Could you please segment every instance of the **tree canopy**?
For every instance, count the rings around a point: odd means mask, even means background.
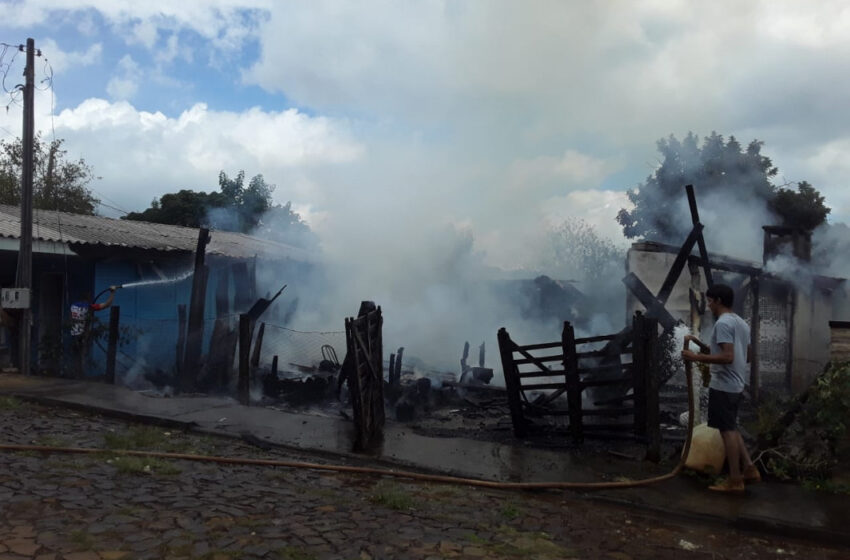
[[[293,211],[290,202],[284,205],[274,204],[272,197],[275,186],[267,183],[262,174],[255,175],[245,186],[245,172],[240,170],[234,178],[221,171],[218,178],[219,190],[210,192],[198,192],[191,190],[181,190],[176,193],[169,193],[152,202],[147,210],[127,214],[124,219],[145,221],[191,227],[208,227],[216,230],[242,232],[302,247],[315,247],[317,239],[300,215]]]
[[[62,149],[63,139],[57,139],[48,143],[36,136],[33,146],[33,207],[38,209],[63,211],[75,213],[93,215],[99,201],[86,186],[95,178],[91,168],[82,158],[76,161],[66,161],[67,151]],[[0,204],[19,205],[21,201],[21,182],[23,155],[23,143],[20,138],[13,141],[0,140]]]
[[[754,140],[744,149],[733,135],[726,142],[722,136],[713,131],[699,146],[699,137],[690,132],[681,142],[674,135],[658,140],[657,146],[662,158],[659,167],[641,184],[626,193],[634,206],[632,210],[621,209],[616,218],[627,238],[650,238],[660,241],[678,241],[688,233],[689,223],[681,220],[676,214],[684,193],[683,188],[686,184],[695,184],[701,191],[719,195],[733,204],[758,204],[766,207],[775,214],[781,225],[812,229],[825,222],[826,216],[829,212],[820,193],[806,182],[799,183],[798,188],[776,187],[772,181],[778,172],[771,159],[761,153],[763,142]]]

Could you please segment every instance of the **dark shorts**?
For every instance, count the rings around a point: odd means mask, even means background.
[[[710,388],[709,393],[708,418],[707,423],[709,427],[715,428],[721,431],[733,431],[737,430],[737,422],[738,408],[742,393],[731,393]]]

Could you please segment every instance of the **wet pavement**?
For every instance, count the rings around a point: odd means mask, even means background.
[[[679,557],[683,552],[721,557],[844,557],[836,550],[787,541],[800,536],[828,546],[850,543],[844,524],[848,513],[845,497],[807,491],[796,486],[766,483],[752,487],[744,498],[709,494],[697,480],[687,476],[639,489],[594,491],[586,494],[558,492],[530,493],[504,492],[305,471],[112,457],[2,453],[0,476],[0,558],[224,558],[247,557],[292,558],[442,558],[450,557],[527,558],[621,558]],[[121,421],[67,410],[68,406],[97,409],[111,415],[169,424],[148,430],[168,439],[151,443],[164,450],[235,456],[284,456],[290,458],[314,449],[347,464],[379,464],[499,480],[611,480],[618,464],[610,460],[610,472],[600,474],[565,453],[447,438],[424,438],[398,426],[390,426],[381,457],[365,457],[350,453],[350,423],[342,419],[301,415],[240,406],[225,398],[156,398],[101,384],[0,375],[0,392],[64,407],[46,409],[30,404],[13,411],[3,411],[3,442],[88,447],[121,446],[129,441],[107,436],[132,430]],[[265,452],[234,439],[209,438],[203,433],[239,436],[245,433],[281,447]],[[764,538],[731,529],[757,530]]]

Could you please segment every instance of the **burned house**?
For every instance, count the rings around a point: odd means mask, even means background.
[[[66,361],[71,348],[69,329],[71,303],[79,301],[104,301],[109,285],[124,286],[115,293],[114,306],[120,306],[121,337],[118,360],[125,375],[141,370],[171,372],[178,360],[176,345],[181,336],[179,308],[190,303],[200,230],[184,227],[34,209],[31,308],[33,313],[32,336],[32,362],[38,370],[50,374],[68,374]],[[314,266],[316,259],[304,250],[239,233],[212,231],[205,247],[205,294],[200,306],[203,325],[203,354],[209,347],[215,320],[247,311],[261,294],[257,278],[262,275],[280,278],[281,282]],[[20,235],[19,207],[0,206],[0,287],[14,286]],[[17,361],[14,327],[0,327],[0,361],[6,366]],[[104,342],[95,338],[84,374],[90,376],[103,375]],[[108,323],[110,311],[93,312],[100,323]]]
[[[801,230],[775,226],[765,226],[763,263],[749,262],[717,254],[708,254],[715,280],[731,285],[736,294],[735,311],[748,322],[752,330],[753,354],[751,389],[756,397],[760,390],[799,393],[805,389],[830,360],[830,321],[842,318],[847,296],[845,279],[822,276],[812,273],[808,260],[811,253],[810,233]],[[647,241],[633,243],[627,255],[627,273],[633,273],[653,292],[659,290],[680,249],[673,246]],[[672,317],[693,328],[694,309],[702,306],[698,295],[708,287],[699,256],[688,255],[688,264],[674,285],[665,307]],[[627,314],[644,309],[643,304],[630,292],[627,301]],[[700,332],[710,332],[704,323]],[[699,314],[709,321],[709,314]]]

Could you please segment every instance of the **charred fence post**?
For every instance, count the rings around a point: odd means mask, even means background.
[[[660,461],[660,448],[661,444],[660,421],[659,394],[660,387],[659,354],[661,350],[658,333],[658,320],[636,313],[634,320],[635,327],[634,331],[633,354],[634,367],[641,370],[642,384],[640,379],[635,379],[635,406],[636,424],[638,420],[638,410],[642,410],[643,419],[642,428],[636,425],[635,429],[642,429],[647,441],[647,460],[655,462]],[[642,388],[642,406],[637,402],[638,386]]]
[[[632,381],[634,401],[634,432],[636,436],[646,436],[647,420],[646,378],[647,374],[646,369],[647,365],[644,340],[645,336],[645,317],[639,311],[634,314],[632,333],[633,340],[632,345]]]
[[[527,432],[527,428],[523,412],[520,381],[518,368],[514,362],[513,355],[515,344],[511,339],[505,328],[503,327],[499,329],[497,336],[502,364],[507,396],[513,427],[514,435],[519,438],[525,437]]]
[[[239,316],[239,348],[238,352],[239,362],[239,373],[237,385],[237,390],[239,402],[244,405],[250,405],[250,364],[249,362],[252,326],[250,317],[244,313]]]
[[[363,301],[357,318],[345,318],[345,324],[347,352],[342,367],[339,381],[348,380],[356,430],[355,450],[362,450],[381,438],[385,421],[382,339],[382,326],[383,322],[381,308],[370,301]]]
[[[565,321],[563,326],[561,344],[562,342],[563,360],[568,406],[568,413],[570,428],[574,441],[579,442],[583,441],[583,429],[582,388],[578,370],[578,364],[574,329],[569,321]]]
[[[259,365],[264,335],[265,327],[265,322],[261,323],[259,328],[251,357],[250,364],[252,368],[257,368]]]
[[[209,267],[204,264],[206,246],[210,240],[210,234],[208,229],[200,228],[195,256],[195,263],[188,322],[188,331],[183,371],[181,371],[178,386],[180,391],[185,392],[193,390],[195,385],[201,358],[204,327],[203,323],[207,281],[209,273]]]
[[[110,311],[108,342],[106,361],[106,382],[110,384],[115,384],[115,378],[116,360],[119,337],[120,306],[111,306]]]

